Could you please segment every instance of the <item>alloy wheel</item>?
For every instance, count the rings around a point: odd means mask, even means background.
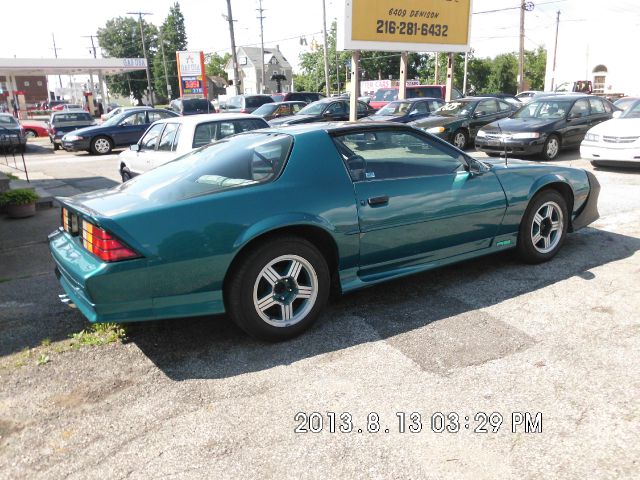
[[[95,141],[94,146],[94,147],[97,152],[101,154],[105,154],[109,152],[111,148],[110,146],[110,142],[106,139],[102,138],[100,138]]]
[[[556,248],[562,237],[563,233],[564,222],[562,210],[557,203],[550,201],[543,204],[537,211],[533,219],[531,230],[531,238],[534,248],[539,252],[544,254],[549,252]]]
[[[559,142],[557,138],[553,137],[548,141],[546,149],[547,158],[552,159],[556,157],[559,151]]]

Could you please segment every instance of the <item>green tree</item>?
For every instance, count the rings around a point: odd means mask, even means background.
[[[513,94],[517,93],[517,81],[518,61],[517,56],[513,53],[499,54],[494,60],[493,58],[491,72],[487,80],[486,87],[481,90],[485,92],[499,92]]]
[[[525,62],[524,66],[525,72],[525,78],[529,85],[529,89],[534,90],[543,90],[546,71],[547,55],[546,49],[539,47],[533,51],[525,51]]]
[[[177,1],[169,10],[169,13],[159,30],[159,40],[164,46],[164,60],[163,58],[162,51],[158,51],[153,62],[153,74],[155,81],[155,89],[158,96],[166,98],[169,98],[166,82],[165,73],[165,61],[166,65],[167,75],[171,89],[171,98],[177,98],[180,94],[178,79],[176,53],[178,51],[183,51],[187,49],[187,38],[183,14]]]
[[[205,55],[206,74],[209,76],[218,76],[228,80],[228,75],[225,69],[226,64],[228,63],[232,55],[229,53],[225,53],[224,55],[220,55],[214,52]]]
[[[104,27],[98,29],[97,35],[99,44],[106,57],[127,58],[144,58],[139,20],[131,17],[117,17],[107,21]],[[145,69],[106,77],[107,83],[110,90],[121,95],[127,96],[132,95],[140,105],[147,89],[147,81]],[[143,20],[143,26],[148,59],[151,66],[157,49],[157,42],[158,32],[155,26]]]

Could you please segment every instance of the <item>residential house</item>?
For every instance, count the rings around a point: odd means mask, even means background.
[[[243,94],[252,94],[261,93],[262,70],[264,67],[265,75],[265,83],[263,93],[268,94],[277,93],[277,84],[275,80],[271,80],[273,75],[284,75],[285,79],[281,83],[281,88],[283,92],[287,92],[291,91],[292,76],[292,67],[277,46],[274,48],[264,48],[264,57],[261,62],[261,49],[258,47],[237,47],[238,68],[240,77],[240,88]],[[234,79],[233,62],[231,58],[225,67],[229,79]]]

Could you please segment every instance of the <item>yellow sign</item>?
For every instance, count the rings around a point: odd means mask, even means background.
[[[346,13],[344,47],[348,49],[369,49],[425,51],[464,51],[468,48],[470,32],[471,0],[346,0]]]

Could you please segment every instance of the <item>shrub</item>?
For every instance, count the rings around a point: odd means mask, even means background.
[[[16,189],[7,191],[0,194],[0,206],[13,205],[20,205],[29,204],[35,202],[39,197],[33,190],[24,188],[22,189]]]

